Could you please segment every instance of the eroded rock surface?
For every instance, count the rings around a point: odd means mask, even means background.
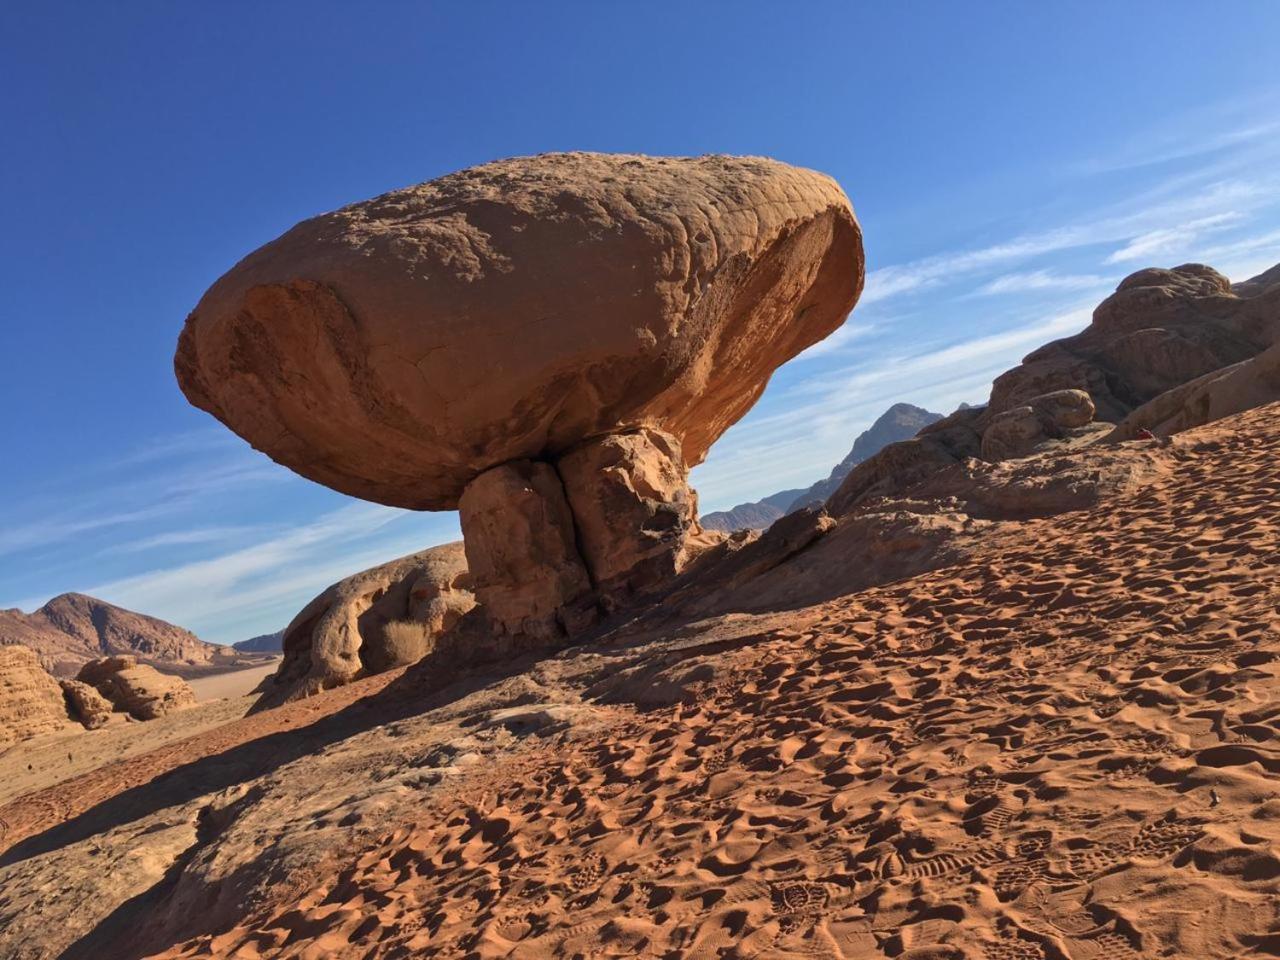
[[[437,639],[475,605],[462,543],[449,543],[405,556],[343,579],[322,592],[292,620],[283,635],[284,659],[276,675],[273,693],[286,696],[314,693],[349,681],[365,673],[376,673],[420,659],[432,650]]]
[[[1280,399],[1280,342],[1253,358],[1206,375],[1158,396],[1129,414],[1107,438],[1116,441],[1132,439],[1143,429],[1162,436],[1177,433]]]
[[[126,713],[138,720],[150,720],[196,704],[196,697],[190,686],[182,678],[161,673],[151,666],[138,663],[136,658],[130,655],[121,655],[90,662],[83,667],[75,679],[96,689],[99,694],[111,703],[115,711]]]
[[[1066,389],[1031,398],[1026,404],[1006,410],[991,419],[982,435],[981,452],[983,459],[993,462],[1029,455],[1050,440],[1063,438],[1071,430],[1086,426],[1092,422],[1096,410],[1088,392],[1076,389]]]
[[[96,729],[104,725],[109,721],[114,710],[112,703],[99,693],[95,687],[82,681],[64,679],[59,682],[71,715],[87,729]]]
[[[68,715],[62,692],[57,682],[43,669],[35,652],[21,645],[0,645],[0,747],[40,734],[54,731],[68,726]]]
[[[629,433],[612,435],[583,443],[558,461],[557,467],[575,523],[576,538],[594,585],[604,597],[623,599],[650,592],[671,580],[683,567],[688,552],[690,535],[698,530],[696,497],[687,484],[687,471],[677,439],[660,431],[644,429]]]

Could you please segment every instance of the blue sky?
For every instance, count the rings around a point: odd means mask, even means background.
[[[0,605],[31,609],[58,592],[78,590],[185,625],[222,643],[281,627],[308,598],[342,575],[459,534],[454,514],[412,514],[341,497],[277,467],[181,398],[170,357],[184,317],[207,286],[243,255],[309,215],[489,159],[554,150],[762,154],[829,172],[846,187],[866,231],[869,279],[863,300],[843,330],[778,372],[761,403],[721,440],[694,476],[707,511],[818,479],[883,408],[902,399],[943,411],[985,398],[991,379],[1036,345],[1084,326],[1091,307],[1131,270],[1200,259],[1241,280],[1280,259],[1280,4],[1098,3],[457,3],[6,4],[0,15],[0,191],[6,223],[0,234],[0,423],[6,455],[0,474]]]

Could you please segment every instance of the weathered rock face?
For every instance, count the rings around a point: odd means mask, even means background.
[[[1133,439],[1143,429],[1164,437],[1269,403],[1280,400],[1280,342],[1252,358],[1206,375],[1160,395],[1132,412],[1109,434],[1108,439],[1117,441]]]
[[[0,645],[0,746],[69,726],[67,710],[61,689],[56,681],[42,668],[35,652],[20,645]]]
[[[623,599],[646,593],[671,580],[687,560],[690,534],[698,529],[696,497],[687,484],[687,472],[677,439],[658,430],[643,429],[630,433],[613,435],[586,442],[558,460],[557,467],[575,523],[576,539],[592,581],[603,597]]]
[[[430,652],[436,639],[475,605],[462,543],[451,543],[421,551],[361,572],[332,585],[304,607],[283,632],[284,659],[275,677],[275,692],[288,696],[304,695],[345,683],[363,674],[379,672],[412,662]]]
[[[1070,389],[1057,391],[1032,398],[1025,404],[1005,411],[992,418],[983,433],[981,444],[981,457],[992,462],[1026,456],[1051,439],[1060,439],[1070,430],[1088,425],[1093,419],[1095,409],[1089,394],[1083,390]]]
[[[92,686],[82,681],[64,679],[59,682],[72,717],[80,722],[86,729],[96,729],[106,724],[110,719],[113,712],[113,705]]]
[[[75,679],[96,689],[99,694],[111,703],[115,711],[124,712],[139,720],[150,720],[196,704],[196,699],[191,687],[180,677],[163,674],[148,665],[137,663],[136,657],[125,655],[106,658],[88,663],[81,670]]]
[[[1192,263],[1171,269],[1145,269],[1125,278],[1112,296],[1099,305],[1088,328],[1078,335],[1050,343],[1027,356],[1022,364],[995,380],[988,410],[991,417],[1026,403],[1030,398],[1062,389],[1080,389],[1089,393],[1101,420],[1115,422],[1155,396],[1198,377],[1249,358],[1280,339],[1280,286],[1241,285],[1240,290],[1255,295],[1242,297],[1233,293],[1229,281],[1210,267]]]
[[[552,459],[591,437],[653,425],[678,438],[687,463],[698,464],[713,441],[754,403],[775,368],[839,326],[862,288],[861,233],[844,194],[830,177],[760,158],[552,154],[486,164],[308,220],[245,259],[211,288],[187,320],[174,365],[186,396],[281,463],[320,483],[364,499],[418,509],[453,509],[469,481],[487,468],[515,459]]]
[[[841,188],[821,174],[758,158],[553,154],[484,165],[308,220],[242,261],[207,292],[184,327],[174,365],[185,395],[279,462],[340,492],[417,510],[459,508],[478,598],[501,632],[547,642],[589,622],[596,609],[644,592],[680,567],[699,528],[686,472],[756,400],[776,367],[838,328],[861,291],[864,273],[860,230]]]
[[[504,464],[482,473],[465,490],[459,508],[465,548],[476,597],[496,626],[511,635],[523,635],[537,642],[552,643],[587,626],[595,618],[595,601],[588,572],[577,549],[574,521],[559,475],[550,464],[526,460]]]

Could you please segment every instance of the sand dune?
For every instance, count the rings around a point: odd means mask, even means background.
[[[75,877],[74,833],[131,786],[154,812],[235,809],[183,850],[177,885],[164,886],[128,944],[81,936],[101,956],[553,958],[1014,958],[1239,957],[1280,955],[1280,438],[1276,404],[1175,438],[1135,445],[1158,464],[1145,487],[1091,509],[1000,529],[979,563],[967,563],[785,614],[731,615],[642,640],[628,637],[434,694],[414,686],[412,673],[386,675],[259,715],[0,807],[5,855],[0,878]],[[351,735],[263,774],[243,750],[284,729],[325,742],[325,721],[345,712]],[[234,805],[175,795],[177,780],[207,757],[244,765]],[[358,775],[366,786],[357,803],[332,799],[345,792]],[[30,904],[13,897],[0,922]],[[112,831],[94,836],[109,859]],[[134,845],[150,821],[135,813]]]

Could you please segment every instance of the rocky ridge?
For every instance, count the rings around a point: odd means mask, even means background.
[[[106,656],[135,655],[139,660],[175,672],[197,672],[209,668],[224,668],[235,663],[237,654],[227,648],[200,640],[195,634],[159,619],[136,613],[82,594],[68,593],[56,597],[34,612],[27,614],[18,609],[0,610],[0,643],[21,644],[35,651],[44,667],[57,676],[72,677],[86,662]]]

